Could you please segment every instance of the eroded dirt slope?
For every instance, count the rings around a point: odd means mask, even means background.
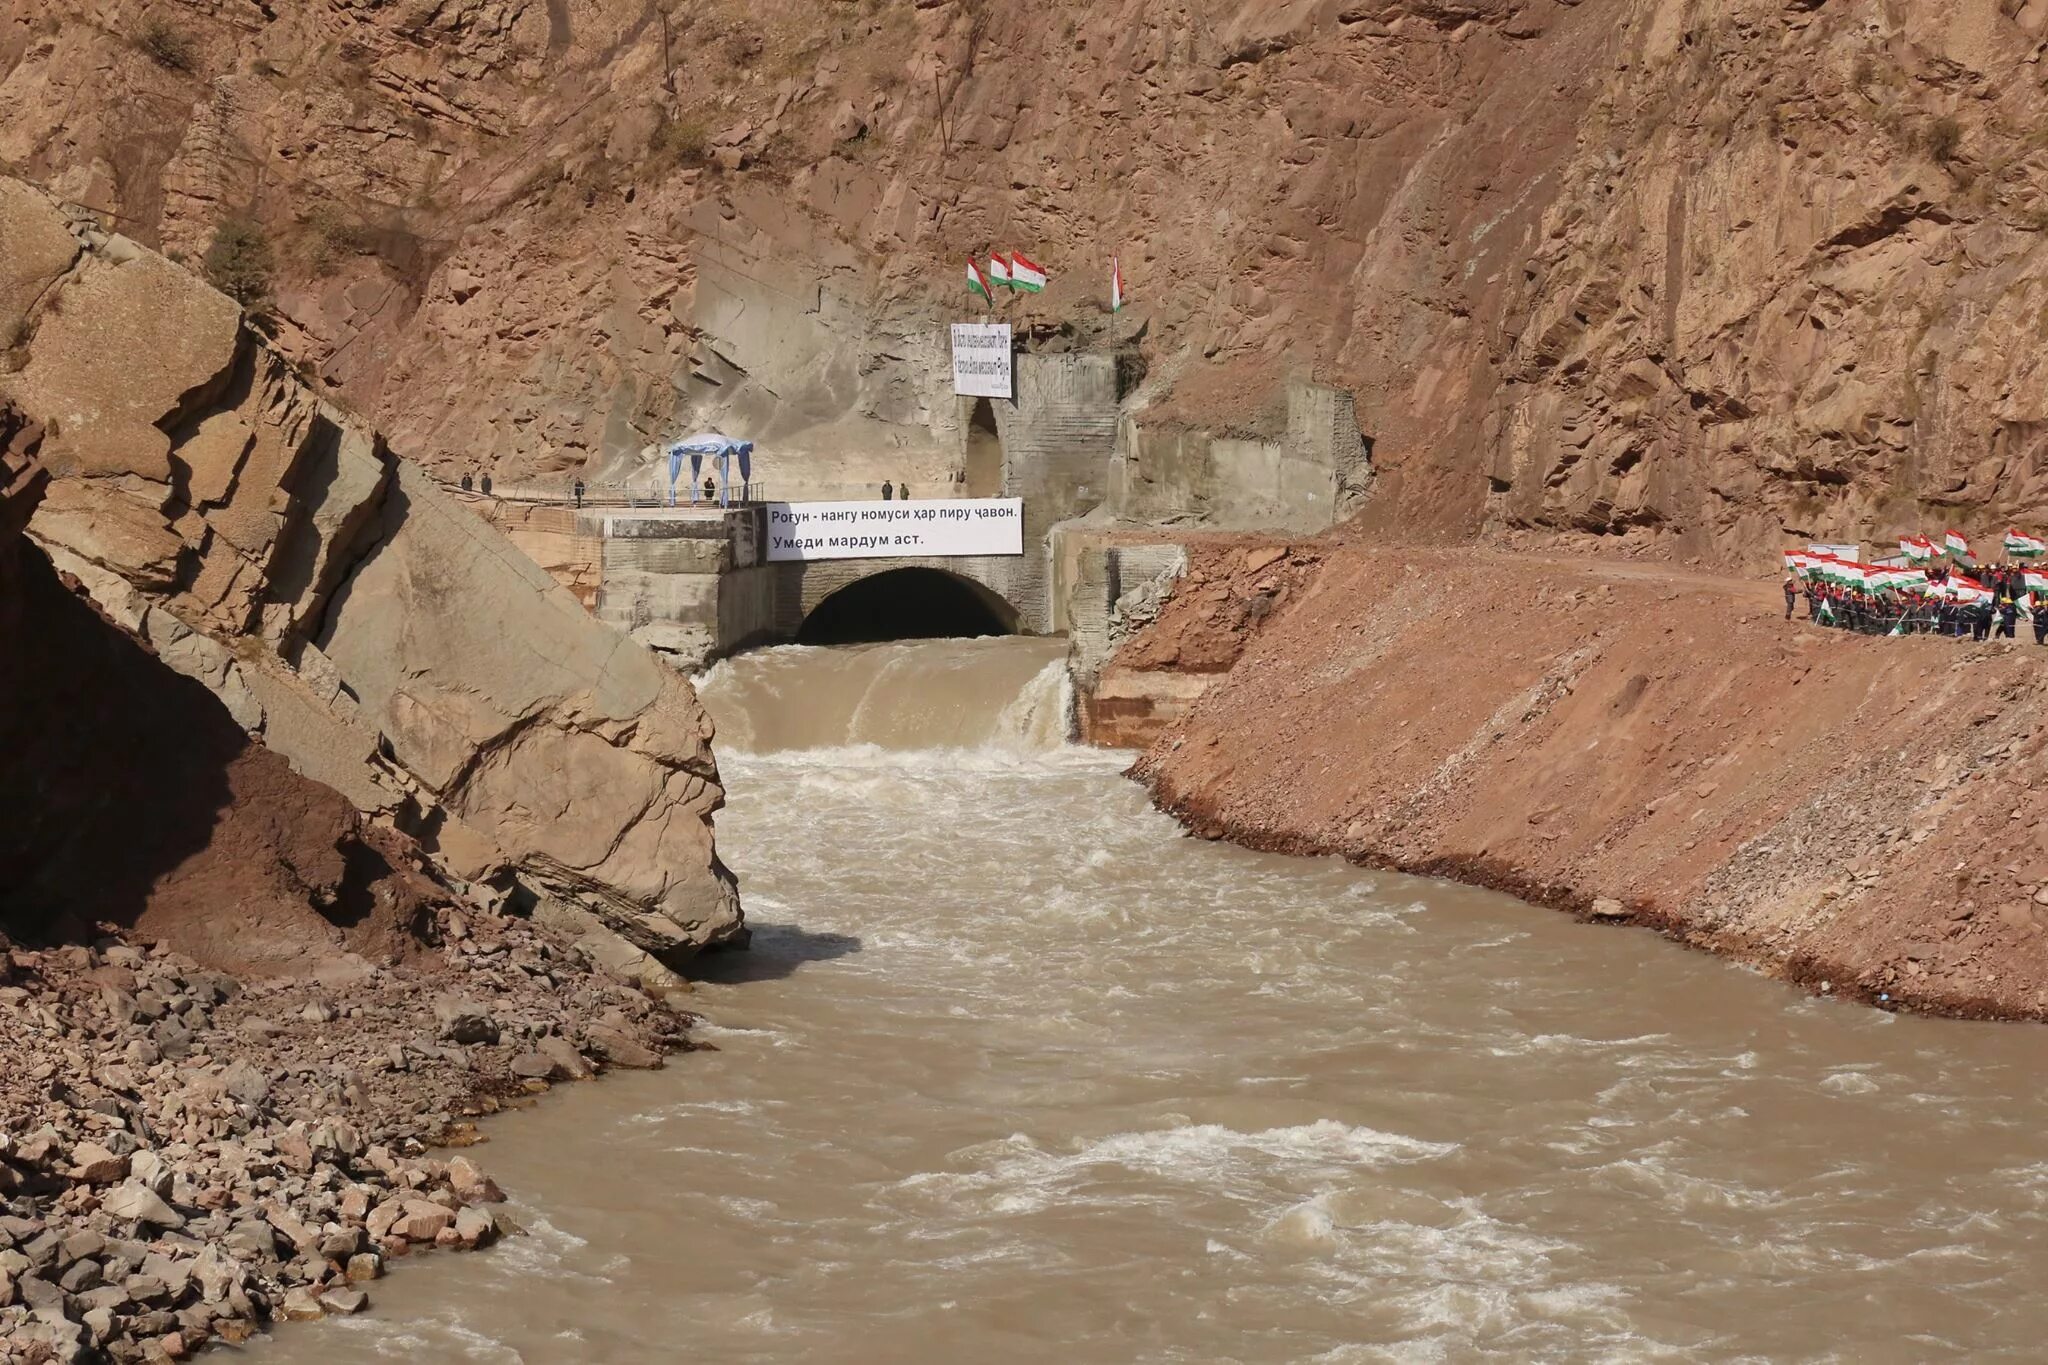
[[[1126,648],[1139,666],[1229,669],[1143,757],[1137,771],[1196,833],[1284,851],[1326,853],[1498,887],[1556,907],[1643,923],[1810,985],[1938,1012],[2048,1018],[2048,854],[2041,783],[2048,676],[2033,644],[1972,646],[1934,638],[1869,639],[1784,620],[1774,589],[1640,566],[1497,555],[1328,548],[1247,568],[1243,550],[1203,554],[1153,628]]]

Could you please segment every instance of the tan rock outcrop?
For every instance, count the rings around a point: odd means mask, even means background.
[[[710,817],[723,800],[705,718],[687,681],[596,620],[497,532],[464,511],[357,419],[312,394],[282,356],[242,326],[236,306],[175,266],[125,240],[83,231],[79,256],[27,310],[21,340],[0,372],[0,398],[45,424],[40,457],[53,476],[30,533],[120,623],[218,696],[239,723],[299,769],[418,840],[457,879],[489,883],[541,913],[577,920],[610,958],[662,986],[682,958],[743,933],[734,884],[713,853]],[[55,203],[2,182],[10,245],[17,223],[67,226]]]

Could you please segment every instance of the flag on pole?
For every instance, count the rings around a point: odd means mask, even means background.
[[[1111,309],[1113,313],[1121,311],[1124,304],[1124,289],[1119,259],[1113,256],[1112,261],[1111,296]]]
[[[2048,574],[2027,570],[2024,574],[2024,583],[2027,590],[2033,593],[2048,593]]]
[[[2004,538],[2004,546],[2007,557],[2015,559],[2024,559],[2037,558],[2048,552],[2048,543],[2038,538],[2020,533],[2009,528]]]
[[[988,274],[989,283],[993,286],[998,286],[1015,289],[1015,284],[1009,262],[1001,253],[991,253]]]
[[[1944,543],[1946,551],[1950,557],[1960,563],[1973,566],[1975,562],[1969,543],[1960,533],[1950,530],[1945,533]]]
[[[1017,289],[1033,293],[1041,292],[1048,282],[1048,277],[1043,269],[1018,252],[1012,252],[1008,263],[1012,286]]]
[[[1929,539],[1923,536],[1911,536],[1900,539],[1898,543],[1901,554],[1911,562],[1924,562],[1932,559],[1936,552],[1934,545]]]
[[[1962,604],[1990,603],[1993,594],[1977,580],[1958,574],[1950,577],[1944,586],[1941,595]]]
[[[971,294],[980,296],[984,300],[992,302],[992,295],[988,281],[971,256],[967,263],[967,288]]]

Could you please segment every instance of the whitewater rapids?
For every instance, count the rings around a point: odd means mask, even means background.
[[[1075,748],[1057,643],[986,641],[763,652],[720,665],[703,682],[731,800],[718,829],[758,933],[753,953],[707,960],[697,1005],[719,1050],[550,1097],[532,1113],[496,1122],[484,1156],[533,1234],[480,1257],[433,1258],[380,1284],[372,1317],[292,1329],[256,1353],[262,1362],[1279,1361],[2031,1358],[2043,1336],[2033,1290],[2048,1270],[2048,1102],[2037,1093],[2048,1033],[1892,1017],[1810,998],[1644,934],[1592,927],[1485,892],[1188,840],[1119,774],[1128,757]]]

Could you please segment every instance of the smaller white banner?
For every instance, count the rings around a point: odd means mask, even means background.
[[[1019,555],[1023,552],[1022,499],[961,499],[946,500],[768,503],[768,561],[775,562],[890,557],[968,557]]]
[[[1007,324],[985,323],[957,323],[951,325],[952,357],[956,395],[1009,399],[1012,395],[1012,327]]]

